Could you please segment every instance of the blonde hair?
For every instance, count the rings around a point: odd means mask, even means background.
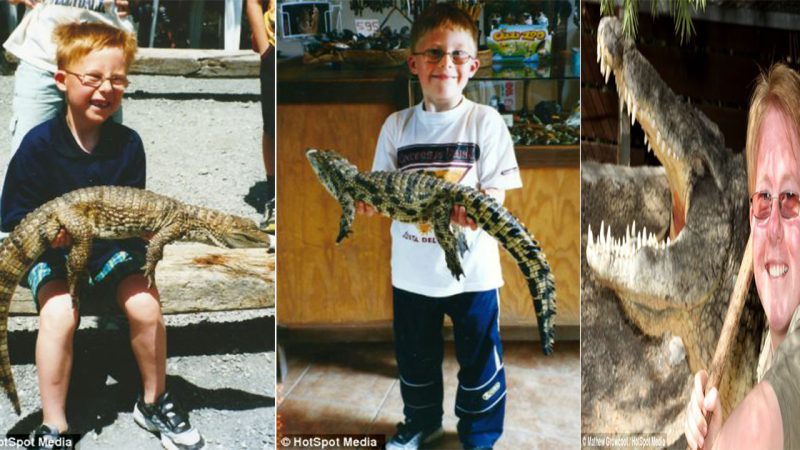
[[[118,48],[122,50],[127,69],[129,68],[134,59],[137,49],[136,39],[132,34],[103,23],[74,22],[58,25],[54,31],[53,37],[57,46],[56,59],[58,69],[64,69],[87,55],[93,51],[105,48]]]
[[[749,193],[753,193],[755,189],[756,165],[761,126],[770,106],[776,107],[794,126],[793,132],[800,138],[800,75],[796,71],[781,63],[776,63],[767,72],[760,75],[755,89],[752,96],[748,116],[748,121],[746,141],[746,155]]]
[[[419,40],[427,33],[435,29],[442,28],[446,28],[458,31],[464,31],[470,34],[477,50],[478,30],[474,20],[462,9],[447,3],[439,3],[426,8],[416,19],[412,25],[410,41],[411,51],[416,51],[416,46]]]

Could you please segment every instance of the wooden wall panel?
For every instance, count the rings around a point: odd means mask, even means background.
[[[307,147],[334,149],[346,155],[363,171],[370,168],[380,126],[394,108],[387,104],[289,105],[278,106],[278,209],[277,312],[279,324],[289,327],[306,327],[310,326],[388,324],[392,317],[390,273],[389,219],[357,217],[350,237],[337,247],[334,243],[338,230],[340,207],[317,181],[304,155]],[[557,324],[577,325],[579,321],[579,171],[577,167],[523,169],[524,190],[509,191],[507,203],[531,230],[544,248],[556,275],[559,300]],[[505,325],[536,324],[530,296],[518,269],[506,254],[503,264],[507,285],[502,292],[502,320]]]
[[[301,105],[282,105],[278,106],[277,187],[278,260],[277,313],[281,325],[353,323],[391,318],[391,291],[389,265],[389,220],[381,217],[370,218],[356,217],[351,236],[337,247],[335,243],[341,208],[317,180],[305,156],[305,150],[310,147],[336,150],[345,155],[362,170],[370,169],[378,135],[384,120],[394,109],[392,105],[369,104]]]
[[[580,276],[580,178],[579,167],[571,168],[539,168],[522,170],[524,188],[507,192],[506,206],[521,219],[545,252],[556,279],[557,299],[557,312],[556,325],[578,325],[580,314],[579,290]],[[501,322],[505,324],[536,324],[532,302],[524,278],[511,257],[502,251],[501,262],[506,284],[501,291]]]

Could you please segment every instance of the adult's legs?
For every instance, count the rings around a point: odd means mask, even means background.
[[[53,73],[40,69],[21,61],[15,73],[15,82],[11,122],[10,126],[11,138],[11,155],[16,152],[25,134],[37,125],[56,116],[64,108],[64,96],[56,87]]]
[[[274,197],[275,183],[275,112],[275,52],[274,48],[270,48],[263,57],[261,61],[260,71],[262,118],[263,122],[262,145],[262,156],[268,183],[268,200]]]

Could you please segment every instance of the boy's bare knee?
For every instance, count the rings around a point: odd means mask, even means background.
[[[78,311],[73,308],[71,296],[69,294],[66,284],[63,280],[55,280],[48,283],[39,290],[38,297],[40,306],[39,317],[39,326],[40,332],[49,332],[62,334],[69,333],[73,333],[77,327],[78,321]]]
[[[134,274],[124,279],[120,284],[117,290],[117,299],[122,309],[128,317],[129,321],[145,324],[150,323],[157,323],[162,320],[160,300],[157,289],[154,286],[150,288],[147,287],[147,279],[140,274]]]

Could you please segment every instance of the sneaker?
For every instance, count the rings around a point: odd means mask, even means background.
[[[188,414],[176,404],[175,400],[169,392],[165,392],[158,398],[154,404],[146,404],[140,394],[134,408],[133,416],[136,423],[147,431],[159,433],[163,447],[170,450],[197,450],[203,448],[205,443],[199,432],[189,422]]]
[[[260,227],[263,231],[273,235],[275,234],[276,226],[276,209],[275,200],[274,198],[265,205],[265,211],[264,220],[261,222]]]
[[[33,445],[30,449],[61,449],[70,450],[77,448],[76,443],[72,441],[72,437],[66,437],[65,435],[70,432],[61,433],[55,428],[43,423],[30,434],[30,439]]]
[[[386,450],[415,450],[419,448],[421,444],[429,443],[439,438],[443,435],[443,429],[439,423],[433,426],[420,426],[410,421],[397,424],[397,431],[393,437],[386,443]]]

